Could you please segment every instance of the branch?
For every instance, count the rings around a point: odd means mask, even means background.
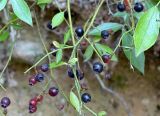
[[[113,95],[113,96],[118,98],[119,100],[123,105],[127,114],[129,115],[127,116],[133,116],[133,115],[130,110],[128,105],[124,98],[121,96],[116,92],[105,86],[105,85],[101,79],[98,74],[95,74],[95,76],[103,90],[106,90],[104,91],[108,92]],[[92,70],[92,65],[89,61],[88,63],[89,65]]]

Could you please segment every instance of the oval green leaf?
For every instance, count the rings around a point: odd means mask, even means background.
[[[145,60],[145,56],[143,51],[138,57],[136,57],[135,52],[135,47],[134,49],[133,44],[132,40],[133,42],[133,38],[130,34],[126,34],[126,36],[125,34],[122,40],[122,46],[126,46],[129,48],[123,48],[123,50],[127,58],[133,66],[143,74],[144,74]]]
[[[56,54],[56,61],[57,63],[61,61],[62,59],[62,49],[59,49]]]
[[[85,62],[89,60],[89,58],[90,60],[92,56],[94,51],[92,46],[90,44],[85,51],[84,56],[84,60]]]
[[[66,44],[69,40],[70,38],[71,40],[71,30],[69,29],[64,35],[64,44]]]
[[[159,16],[159,12],[157,7],[153,7],[150,9],[141,16],[137,24],[134,35],[133,38],[134,36],[134,42],[136,54],[136,56],[140,55],[140,54],[148,49],[154,45],[157,39],[159,32],[160,22],[157,21],[157,20]]]
[[[111,30],[115,32],[121,29],[123,25],[118,23],[104,23],[100,25],[96,27],[94,27],[96,28],[92,30],[87,34],[90,35],[95,35],[100,36],[101,35],[101,31],[106,30]]]
[[[37,4],[44,4],[51,3],[53,1],[51,0],[37,0]]]
[[[77,111],[78,113],[80,110],[80,103],[78,97],[75,95],[76,94],[71,91],[70,94],[70,101],[72,105]]]
[[[60,12],[56,14],[52,19],[52,28],[59,26],[64,20],[64,12]]]
[[[0,11],[6,6],[7,2],[7,0],[0,0]]]
[[[103,44],[95,43],[95,46],[98,51],[99,52],[101,56],[107,53],[109,54],[113,54],[113,50],[109,47]],[[111,59],[113,61],[118,61],[118,59],[115,54],[114,54]]]
[[[0,42],[4,42],[9,36],[9,33],[10,32],[6,31],[0,34]]]
[[[10,0],[13,10],[17,17],[28,24],[32,26],[32,19],[30,10],[27,4],[24,0]]]
[[[98,116],[107,116],[107,112],[105,111],[100,111],[98,114]]]

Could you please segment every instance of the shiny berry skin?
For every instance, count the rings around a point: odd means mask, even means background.
[[[136,12],[139,12],[143,11],[144,7],[142,3],[138,2],[136,4],[135,2],[134,9]]]
[[[97,73],[101,73],[103,70],[103,65],[99,62],[95,62],[93,65],[93,71],[95,71]]]
[[[109,62],[111,58],[110,54],[104,54],[102,57],[104,63],[109,63]]]
[[[49,65],[47,64],[43,64],[41,67],[41,71],[46,72],[49,70]]]
[[[48,22],[47,24],[47,28],[51,30],[54,30],[56,28],[54,27],[55,28],[52,27],[51,22]]]
[[[33,86],[34,85],[37,83],[36,78],[33,76],[29,78],[29,85]]]
[[[10,104],[11,102],[9,98],[7,97],[3,97],[1,100],[1,107],[3,108],[7,108]]]
[[[72,69],[70,68],[69,67],[67,73],[70,78],[74,78],[74,74]]]
[[[39,73],[35,76],[36,80],[36,81],[41,82],[44,80],[44,74],[40,73]]]
[[[125,4],[119,2],[117,5],[117,7],[118,11],[122,12],[126,10],[126,8]]]
[[[101,36],[103,39],[107,39],[109,36],[109,32],[105,30],[101,31]]]
[[[51,47],[50,50],[51,52],[56,50],[56,48],[55,47]],[[55,52],[53,53],[51,54],[56,57],[56,52]]]
[[[78,37],[82,37],[84,33],[84,31],[82,27],[80,26],[78,26],[75,30],[76,33]]]
[[[59,93],[59,92],[58,88],[54,87],[52,87],[48,90],[50,91],[48,92],[50,96],[54,97],[55,96]]]
[[[38,105],[37,104],[37,100],[35,98],[33,99],[32,99],[29,101],[29,105],[34,106]]]
[[[37,106],[35,106],[29,105],[29,113],[35,113],[37,110]]]
[[[81,80],[84,78],[84,73],[81,71],[80,70],[76,70],[76,74],[78,79]]]
[[[85,103],[87,103],[91,101],[91,97],[90,94],[86,93],[83,93],[81,97],[82,101]]]

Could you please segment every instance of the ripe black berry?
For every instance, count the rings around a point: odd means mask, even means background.
[[[59,92],[58,88],[54,87],[52,87],[48,90],[50,91],[48,92],[50,96],[54,96],[53,97],[57,95]]]
[[[1,107],[3,108],[7,108],[10,104],[11,102],[9,98],[7,97],[3,97],[1,100]]]
[[[51,22],[48,22],[47,24],[47,28],[51,30],[54,30],[56,28],[54,27],[55,28],[52,27]]]
[[[47,64],[43,64],[41,67],[41,71],[46,72],[48,71],[49,67],[49,65]]]
[[[95,62],[93,65],[93,70],[98,73],[101,73],[103,70],[103,65],[99,62]]]
[[[104,54],[102,57],[104,63],[109,63],[109,62],[111,58],[110,54]]]
[[[52,52],[56,50],[56,48],[55,47],[51,47],[50,50]],[[54,56],[56,56],[56,52],[55,52],[51,54]]]
[[[34,85],[37,83],[36,78],[33,76],[29,78],[29,85],[33,86]]]
[[[91,98],[90,94],[86,93],[83,93],[81,97],[82,101],[85,103],[92,101],[91,100]]]
[[[37,106],[35,106],[29,105],[29,113],[33,113],[37,111]]]
[[[35,77],[36,81],[40,82],[44,80],[44,74],[40,73],[38,73]]]
[[[69,77],[74,78],[74,74],[72,69],[70,68],[69,67],[67,72]]]
[[[78,37],[82,37],[84,33],[84,31],[82,27],[80,26],[78,26],[75,30],[76,33]]]
[[[144,7],[142,3],[138,2],[136,4],[135,2],[134,9],[136,12],[139,12],[143,11]]]
[[[101,36],[103,39],[107,39],[109,36],[109,32],[105,30],[101,31]]]
[[[80,70],[76,70],[76,74],[78,79],[81,80],[84,78],[84,73],[81,71]]]
[[[118,11],[122,12],[125,11],[126,7],[125,4],[124,4],[120,2],[117,4],[117,7]]]

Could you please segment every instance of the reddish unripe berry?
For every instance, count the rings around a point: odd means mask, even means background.
[[[29,105],[34,106],[38,105],[37,104],[37,99],[34,98],[29,101]]]
[[[108,54],[106,54],[102,56],[103,62],[105,63],[109,63],[109,62],[111,58],[112,57]]]
[[[43,97],[44,96],[40,95],[36,97],[37,102],[42,102],[43,98]]]
[[[34,85],[37,83],[36,78],[33,76],[29,78],[29,85],[33,86]]]

